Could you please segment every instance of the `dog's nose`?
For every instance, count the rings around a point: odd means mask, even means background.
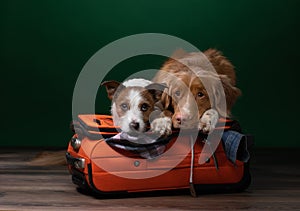
[[[176,120],[178,124],[181,124],[187,120],[188,119],[184,116],[180,114],[179,114],[177,115],[176,116]]]
[[[136,130],[138,130],[140,125],[139,124],[138,122],[131,122],[130,125],[130,127]]]

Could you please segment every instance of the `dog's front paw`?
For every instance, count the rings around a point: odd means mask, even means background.
[[[166,136],[171,135],[172,131],[172,121],[170,117],[162,117],[154,119],[151,123],[151,131],[160,135],[161,136]]]
[[[206,111],[205,111],[201,118],[200,117],[199,129],[203,131],[204,133],[208,133],[212,131],[215,127],[218,121],[219,117],[218,112],[214,109],[210,109]]]

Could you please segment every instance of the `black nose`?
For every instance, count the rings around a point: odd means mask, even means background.
[[[181,118],[176,118],[177,123],[180,124],[181,124]]]
[[[130,125],[130,127],[136,130],[138,130],[140,125],[139,124],[138,122],[131,122]]]
[[[181,115],[176,115],[176,120],[178,124],[182,124],[187,121],[187,118]]]

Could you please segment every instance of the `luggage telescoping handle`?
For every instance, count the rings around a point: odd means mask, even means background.
[[[194,140],[192,136],[190,136],[190,144],[191,154],[190,171],[189,186],[190,192],[193,197],[197,197],[197,194],[194,183],[193,182],[194,161],[194,143],[193,139]],[[217,172],[219,169],[218,162],[216,157],[215,154],[212,149],[209,141],[205,138],[204,138],[203,142],[208,144],[210,151],[211,149],[213,160],[214,160],[214,164],[216,168]]]
[[[220,170],[219,169],[218,161],[216,157],[215,151],[212,150],[211,144],[205,137],[203,141],[203,142],[207,144],[209,147],[210,152],[211,150],[213,161],[214,159],[214,164],[216,168],[216,170]]]
[[[193,138],[194,137],[190,136],[190,142],[191,156],[190,171],[189,186],[190,192],[193,197],[197,197],[197,195],[193,181],[193,177],[194,165],[194,143]]]

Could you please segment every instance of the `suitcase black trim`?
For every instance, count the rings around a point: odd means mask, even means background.
[[[244,164],[244,171],[242,179],[238,182],[237,183],[219,184],[195,184],[195,187],[197,194],[221,193],[228,193],[241,192],[247,189],[251,183],[251,176],[249,168],[249,162]],[[123,194],[127,194],[130,192],[124,191],[117,191],[105,192],[100,190],[96,188],[93,182],[92,168],[91,164],[88,164],[88,175],[89,183],[87,183],[84,176],[82,177],[84,181],[81,182],[81,184],[84,184],[85,189],[91,190],[93,194],[100,195]],[[150,192],[152,191],[147,191]]]

